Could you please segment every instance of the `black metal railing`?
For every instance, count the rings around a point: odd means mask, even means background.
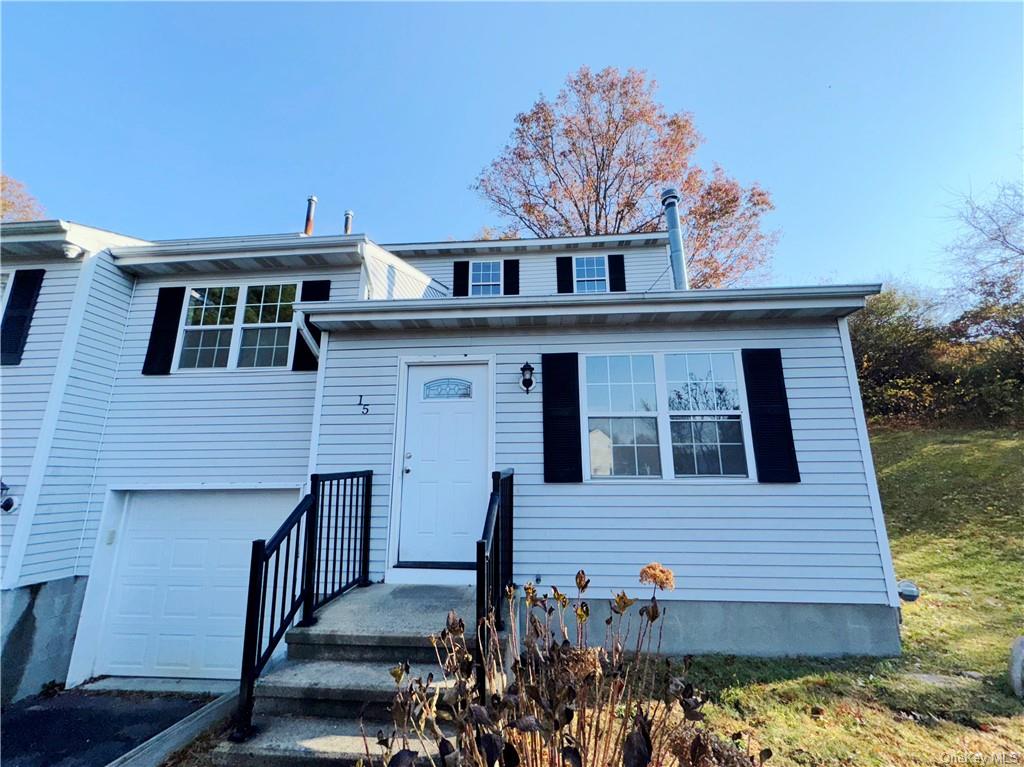
[[[311,492],[303,498],[271,539],[253,541],[252,545],[240,680],[240,694],[232,735],[232,740],[243,740],[251,734],[256,681],[301,609],[301,626],[314,625],[316,609],[356,586],[369,586],[369,559],[372,471],[311,475]]]
[[[504,629],[504,600],[507,587],[512,586],[513,558],[514,481],[514,470],[510,468],[492,472],[492,487],[481,539],[477,541],[476,584],[476,608],[477,642],[479,653],[477,668],[477,684],[482,696],[486,686],[486,665],[491,644],[487,618],[493,611],[494,617],[494,627],[499,631]]]

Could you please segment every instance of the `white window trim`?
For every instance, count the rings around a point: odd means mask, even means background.
[[[289,323],[277,323],[255,324],[243,322],[245,302],[248,288],[256,286],[296,284],[296,302],[298,302],[301,289],[301,280],[291,281],[256,281],[234,282],[227,279],[208,283],[186,285],[174,353],[174,372],[184,374],[206,374],[234,370],[249,372],[272,371],[290,371],[293,363],[296,343],[296,326],[294,309],[292,319]],[[180,367],[180,360],[186,326],[190,295],[193,289],[214,288],[232,288],[238,286],[239,292],[233,325],[218,325],[202,326],[202,329],[215,330],[225,330],[230,328],[232,332],[228,356],[228,364],[224,367]],[[254,366],[239,367],[237,363],[241,344],[242,328],[270,327],[281,327],[289,325],[289,342],[287,363],[280,366]],[[191,329],[199,329],[198,325]]]
[[[504,295],[504,259],[474,259],[469,261],[469,274],[468,297],[475,298],[492,298],[497,297],[492,295],[474,295],[473,290],[473,264],[498,263],[498,283],[499,291],[498,296]],[[494,283],[479,283],[490,285]]]
[[[605,288],[604,293],[610,293],[610,275],[608,263],[608,254],[575,254],[572,262],[573,272],[572,276],[573,280],[573,293],[580,295],[588,295],[595,294],[599,295],[602,291],[593,291],[586,293],[581,293],[577,288],[578,279],[576,275],[576,264],[578,259],[587,258],[603,258],[605,275],[604,279],[605,283]]]
[[[741,353],[738,349],[727,348],[699,349],[648,350],[601,350],[579,355],[578,373],[580,397],[580,436],[582,448],[583,476],[584,483],[641,483],[646,485],[653,482],[671,484],[754,484],[758,483],[754,456],[751,426],[747,405],[747,397]],[[670,417],[674,411],[668,410],[665,355],[689,353],[733,353],[737,374],[737,383],[740,408],[734,413],[740,416],[748,474],[744,477],[716,475],[675,477],[672,453]],[[657,411],[649,416],[657,419],[662,475],[658,476],[592,476],[589,445],[589,410],[586,371],[586,358],[593,356],[619,356],[651,355],[654,359]],[[592,417],[645,417],[634,414],[600,413]],[[689,416],[701,414],[697,411],[675,414]],[[708,411],[707,415],[721,415],[724,411]]]

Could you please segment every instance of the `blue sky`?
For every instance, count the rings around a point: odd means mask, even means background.
[[[356,211],[356,228],[379,242],[463,238],[498,220],[468,186],[508,139],[514,115],[530,106],[540,92],[553,96],[568,73],[581,65],[643,68],[658,80],[660,100],[670,109],[690,111],[706,140],[698,154],[700,164],[718,163],[745,183],[756,180],[772,192],[777,207],[768,224],[782,232],[769,283],[794,284],[896,277],[938,287],[946,282],[944,244],[953,235],[950,207],[956,194],[1020,176],[1022,157],[1022,4],[485,4],[4,4],[2,10],[2,158],[4,171],[27,183],[49,214],[152,239],[298,231],[308,193],[319,195],[317,234],[340,231],[344,209]]]

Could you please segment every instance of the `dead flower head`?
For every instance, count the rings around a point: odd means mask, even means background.
[[[623,590],[620,593],[616,594],[614,600],[611,605],[611,611],[618,615],[622,615],[637,601],[634,599],[630,599]]]
[[[666,591],[673,590],[675,587],[674,575],[672,571],[657,562],[651,562],[642,568],[640,572],[640,582],[643,584],[650,584],[661,590]]]

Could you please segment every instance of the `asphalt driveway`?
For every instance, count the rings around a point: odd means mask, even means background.
[[[4,707],[0,715],[0,749],[4,767],[102,767],[206,704],[212,698],[199,695],[158,695],[147,693],[93,693],[71,689],[49,698],[33,697]]]

